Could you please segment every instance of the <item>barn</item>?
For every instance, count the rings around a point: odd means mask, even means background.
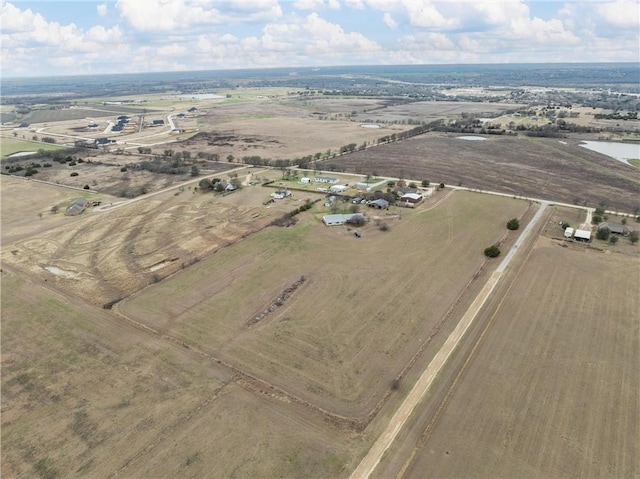
[[[345,185],[334,185],[329,188],[329,192],[334,193],[342,193],[344,192],[349,188]]]
[[[389,205],[389,201],[382,199],[379,199],[371,201],[368,204],[369,207],[371,207],[379,209],[387,209]]]
[[[567,238],[572,238],[574,233],[574,228],[570,227],[567,227],[564,231],[564,237]]]
[[[576,229],[574,235],[575,240],[580,241],[586,242],[590,242],[591,236],[591,231]]]

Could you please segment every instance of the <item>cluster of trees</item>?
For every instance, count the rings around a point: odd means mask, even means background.
[[[209,191],[222,192],[225,188],[224,184],[220,178],[213,178],[211,179],[205,178],[199,181],[198,187],[200,191]]]

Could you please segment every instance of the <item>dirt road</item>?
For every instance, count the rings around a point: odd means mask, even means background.
[[[447,339],[440,350],[429,364],[392,418],[388,426],[373,445],[367,454],[349,477],[353,479],[368,478],[376,468],[384,454],[389,448],[415,408],[423,398],[442,369],[484,304],[491,294],[506,268],[520,246],[526,239],[533,227],[540,219],[549,203],[543,202],[533,219],[524,230],[512,248],[489,279],[466,312],[454,330]]]

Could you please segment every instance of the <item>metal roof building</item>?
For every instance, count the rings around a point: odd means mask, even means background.
[[[365,216],[359,213],[353,214],[339,214],[323,215],[323,222],[328,226],[341,225],[346,223],[353,218],[360,217],[365,220]]]
[[[575,231],[574,238],[577,240],[589,242],[591,238],[591,231],[576,229]]]
[[[72,216],[81,214],[85,210],[88,205],[88,200],[84,198],[76,198],[68,205],[65,211],[65,215]]]

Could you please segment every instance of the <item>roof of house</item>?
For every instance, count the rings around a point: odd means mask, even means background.
[[[418,200],[422,199],[422,195],[415,193],[407,193],[403,195],[402,194],[401,200]]]
[[[398,189],[397,187],[397,191],[403,194],[403,195],[408,194],[414,194],[418,193],[418,189],[417,188],[405,187],[399,187]]]
[[[613,233],[622,234],[628,234],[632,232],[634,228],[628,227],[630,226],[620,224],[603,222],[598,225],[599,230],[607,228]]]
[[[67,207],[64,214],[69,215],[78,214],[82,213],[87,206],[89,202],[86,198],[81,198],[81,197],[73,200]]]
[[[323,221],[327,224],[342,224],[347,222],[355,218],[360,218],[364,219],[366,218],[363,214],[359,213],[355,213],[353,214],[332,214],[323,216]]]
[[[389,202],[387,200],[380,198],[381,199],[374,200],[369,203],[371,205],[377,205],[382,208],[387,208],[385,207],[389,206]]]
[[[568,238],[570,238],[574,233],[574,228],[570,227],[567,227],[564,232],[564,236]]]

